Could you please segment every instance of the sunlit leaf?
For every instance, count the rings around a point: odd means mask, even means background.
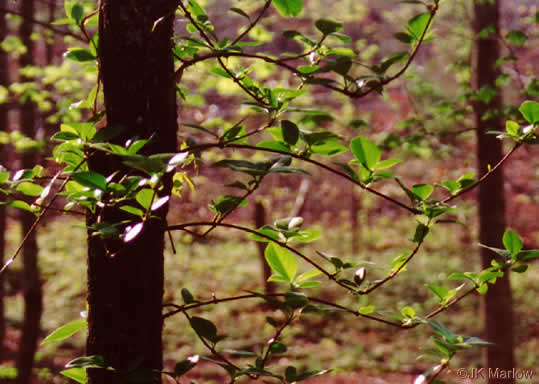
[[[68,323],[62,326],[54,331],[45,338],[40,344],[45,344],[51,342],[55,342],[63,340],[68,338],[80,331],[87,328],[87,320],[77,320]]]
[[[272,270],[283,277],[289,282],[292,282],[297,272],[297,266],[296,262],[295,257],[291,252],[284,248],[274,243],[270,243],[266,248],[265,253],[265,257]]]
[[[287,17],[294,16],[298,16],[302,12],[303,8],[303,0],[272,0],[273,4],[280,14]]]

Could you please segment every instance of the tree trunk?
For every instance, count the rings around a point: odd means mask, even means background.
[[[3,361],[4,350],[3,345],[5,334],[5,322],[4,299],[4,274],[0,274],[0,361]],[[4,265],[4,257],[6,240],[5,236],[6,226],[6,209],[4,205],[0,205],[0,265]],[[0,86],[8,87],[9,83],[8,60],[7,53],[2,49],[0,49]],[[0,130],[8,131],[9,120],[8,119],[8,107],[4,104],[0,104]],[[0,17],[0,36],[7,36],[7,25],[5,17]],[[0,165],[5,165],[6,161],[5,146],[0,146]],[[0,0],[0,8],[6,8],[6,0]],[[0,194],[0,200],[4,197]]]
[[[503,131],[503,123],[498,114],[485,120],[486,111],[500,112],[502,107],[502,96],[494,84],[499,72],[494,63],[499,57],[499,44],[496,36],[499,30],[499,1],[474,1],[474,31],[476,35],[489,26],[495,26],[496,34],[492,33],[487,37],[475,39],[473,64],[474,86],[476,90],[486,86],[496,89],[496,95],[487,103],[479,101],[474,102],[474,109],[477,133],[477,149],[478,173],[483,174],[488,170],[488,166],[494,166],[503,156],[502,142],[494,135],[485,133],[490,130]],[[496,345],[486,349],[486,366],[493,369],[510,370],[515,367],[514,355],[512,305],[512,299],[508,273],[502,279],[498,279],[483,298],[483,313],[485,324],[485,338]],[[502,248],[502,239],[505,228],[504,179],[503,172],[500,168],[479,186],[479,240],[481,244]],[[487,249],[481,247],[480,254],[483,269],[490,267],[494,254]],[[512,383],[515,381],[489,378],[488,383]]]
[[[23,263],[24,316],[21,340],[16,364],[18,373],[17,384],[30,384],[32,376],[32,369],[40,331],[40,322],[43,306],[42,290],[38,262],[38,251],[36,233],[32,232],[26,240],[22,251]],[[27,49],[26,53],[20,57],[20,67],[34,65],[34,46],[31,36],[33,29],[33,23],[24,17],[18,33]],[[31,138],[35,136],[36,105],[28,99],[21,107],[19,118],[21,130],[24,135]],[[21,211],[20,215],[23,236],[28,233],[33,223],[36,218],[31,212]],[[37,162],[37,153],[31,150],[22,154],[22,168],[33,168]],[[26,0],[21,3],[21,13],[29,18],[33,16],[35,9],[33,0]],[[22,82],[28,80],[21,77]]]
[[[265,258],[265,251],[266,243],[262,242],[256,242],[258,251],[262,266],[262,272],[264,291],[267,295],[275,292],[275,284],[269,281],[268,280],[271,275],[271,269]],[[260,228],[266,224],[266,210],[263,201],[257,200],[255,203],[255,227]]]
[[[104,242],[100,237],[88,235],[88,275],[89,333],[87,343],[87,355],[100,355],[116,370],[88,369],[88,384],[122,384],[135,381],[157,383],[162,381],[158,371],[162,369],[162,303],[164,275],[163,254],[167,206],[151,213],[157,218],[148,221],[137,238],[125,245],[118,240]],[[145,148],[145,154],[176,152],[177,112],[171,40],[175,1],[165,0],[154,1],[140,0],[125,1],[103,0],[100,5],[99,38],[100,75],[103,86],[108,125],[121,125],[127,128],[115,142],[122,144],[135,136],[154,139]],[[101,154],[90,159],[90,169],[108,176],[117,170],[119,178],[127,171],[116,158]],[[88,213],[87,224],[95,224],[98,217],[105,222],[116,223],[128,217],[122,211],[107,208],[93,215]],[[170,194],[172,180],[168,177],[162,194]],[[154,22],[162,18],[154,27]]]

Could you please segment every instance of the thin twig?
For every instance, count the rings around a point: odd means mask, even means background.
[[[6,8],[0,7],[0,13],[5,14],[10,14],[18,16],[24,19],[60,35],[69,36],[73,37],[82,42],[86,42],[86,39],[82,36],[72,32],[68,30],[65,31],[57,29],[51,25],[45,22],[40,21],[22,14],[16,11],[10,10]]]

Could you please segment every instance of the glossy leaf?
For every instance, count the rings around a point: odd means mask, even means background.
[[[145,188],[136,193],[136,200],[144,209],[148,210],[152,204],[152,202],[154,198],[154,193],[153,189]]]
[[[16,190],[24,194],[24,195],[31,196],[35,197],[40,195],[43,191],[43,187],[37,184],[30,182],[26,182],[26,181],[21,183],[17,186]]]
[[[381,155],[381,151],[374,143],[367,139],[363,137],[357,137],[351,140],[350,148],[352,152],[360,163],[368,169],[372,170],[375,164],[379,162]]]
[[[85,356],[73,359],[64,366],[67,368],[85,368],[83,369],[92,368],[109,368],[105,362],[102,356],[96,355],[90,356]]]
[[[535,101],[526,101],[520,106],[519,110],[525,119],[531,124],[538,124],[539,122],[539,103]]]
[[[105,191],[107,187],[107,183],[106,178],[102,175],[98,173],[92,172],[78,172],[71,175],[72,180],[76,181],[76,182],[85,187],[92,189],[99,189]]]
[[[125,230],[123,237],[123,242],[127,243],[133,240],[139,235],[143,228],[144,222],[140,222],[132,226],[128,226]]]
[[[86,384],[87,382],[87,378],[86,369],[84,368],[71,368],[66,370],[60,371],[60,374],[81,384]]]
[[[422,201],[427,199],[432,193],[434,189],[435,188],[431,185],[427,184],[418,184],[413,186],[411,190],[412,190],[413,194],[418,197]]]
[[[520,238],[518,234],[509,229],[510,230],[506,230],[503,236],[503,243],[506,250],[508,251],[513,255],[515,255],[519,253],[523,246],[522,240]]]
[[[265,257],[270,267],[279,275],[285,278],[290,284],[294,279],[297,272],[297,266],[295,256],[291,252],[284,248],[274,243],[270,243],[266,248],[265,253]]]
[[[77,320],[68,323],[62,326],[54,331],[45,338],[41,343],[42,344],[53,342],[61,341],[70,337],[76,333],[82,330],[87,328],[87,320]]]

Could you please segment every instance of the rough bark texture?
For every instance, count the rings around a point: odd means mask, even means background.
[[[18,372],[17,384],[27,384],[31,382],[34,359],[40,333],[40,323],[43,307],[43,297],[38,262],[38,251],[36,233],[32,232],[25,242],[22,252],[23,262],[24,317],[21,340],[16,364]],[[20,68],[34,64],[34,46],[31,36],[33,29],[33,24],[24,17],[19,32],[21,38],[27,49],[26,53],[20,57]],[[28,99],[21,107],[20,120],[20,128],[23,134],[29,137],[35,137],[36,111],[36,105]],[[29,231],[35,219],[33,214],[22,210],[20,216],[23,236]],[[33,168],[37,162],[37,153],[30,151],[22,154],[22,168]],[[34,0],[26,0],[21,3],[21,13],[26,16],[32,17],[35,11]],[[22,82],[28,80],[21,77]]]
[[[3,361],[4,350],[3,345],[5,334],[4,287],[4,273],[0,277],[0,361]],[[4,205],[0,205],[0,265],[4,264],[5,242],[6,220],[6,210]],[[7,53],[3,50],[0,49],[0,86],[8,87],[9,81],[8,66]],[[4,104],[0,104],[0,131],[7,131],[9,122],[8,119],[8,107]],[[0,17],[0,36],[7,36],[7,25],[5,17]],[[0,165],[5,166],[6,163],[5,146],[0,146]],[[6,8],[6,0],[0,0],[0,8]],[[0,193],[0,199],[3,197]]]
[[[88,236],[88,274],[89,332],[87,347],[87,355],[101,355],[116,371],[88,369],[89,384],[120,384],[132,382],[161,382],[160,375],[151,372],[162,368],[162,303],[164,272],[163,258],[165,219],[168,206],[152,213],[159,217],[146,223],[143,230],[136,239],[126,244],[115,241],[106,241],[94,236]],[[99,42],[100,72],[105,98],[108,125],[121,125],[127,128],[116,141],[123,144],[128,138],[155,138],[145,149],[146,154],[176,151],[177,113],[171,42],[174,9],[176,5],[175,1],[119,0],[102,0],[100,8]],[[119,170],[118,178],[127,171],[114,157],[101,155],[91,158],[90,168],[107,176]],[[100,217],[101,221],[113,223],[128,218],[118,210],[106,209],[94,215],[89,215],[87,221],[90,226]],[[170,194],[171,182],[169,178],[162,193]],[[154,22],[164,16],[162,20],[152,29]]]
[[[497,345],[486,349],[486,367],[503,370],[510,370],[515,367],[513,334],[512,301],[509,278],[507,274],[502,279],[498,279],[494,286],[489,286],[488,292],[483,299],[483,312],[485,324],[485,338]],[[504,177],[501,167],[479,186],[479,242],[489,246],[502,248],[502,238],[505,230]],[[477,134],[477,148],[478,174],[486,173],[489,165],[493,166],[503,157],[502,142],[494,135],[486,134],[490,130],[503,131],[503,123],[499,116],[484,120],[485,113],[490,110],[502,110],[502,97],[498,89],[496,96],[488,103],[477,101],[474,106]],[[500,73],[494,65],[499,56],[499,44],[496,36],[492,34],[488,37],[475,40],[473,71],[475,78],[474,85],[477,90],[485,86],[496,89],[495,80]],[[499,31],[499,2],[475,1],[474,29],[475,35],[489,26],[493,26]],[[487,249],[481,248],[481,260],[483,268],[489,267],[494,254]],[[489,384],[500,383],[511,383],[515,381],[492,378],[488,380]]]

